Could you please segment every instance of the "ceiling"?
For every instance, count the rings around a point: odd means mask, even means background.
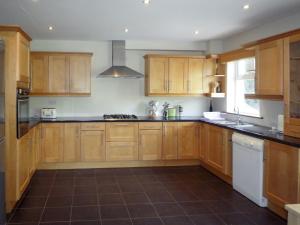
[[[131,40],[165,40],[188,41],[196,41],[223,38],[256,26],[267,21],[289,15],[300,10],[300,0],[294,0],[177,0],[151,0],[150,5],[145,6],[141,0],[0,0],[0,24],[16,24],[21,26],[34,39],[89,40],[116,40],[120,39]],[[244,11],[243,6],[249,3],[250,9]],[[48,26],[53,26],[55,30],[49,31]],[[199,33],[196,36],[194,33],[197,29]],[[129,32],[125,33],[125,28],[128,28]]]

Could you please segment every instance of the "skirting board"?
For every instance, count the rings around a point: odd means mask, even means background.
[[[37,167],[37,169],[78,169],[99,168],[112,168],[133,167],[149,167],[170,166],[189,166],[200,165],[200,161],[198,160],[170,160],[166,161],[122,161],[100,162],[88,162],[66,163],[40,163]]]

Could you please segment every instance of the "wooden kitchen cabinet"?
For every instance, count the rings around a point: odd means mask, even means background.
[[[18,33],[17,35],[18,39],[18,43],[17,48],[18,46],[19,66],[19,71],[17,79],[17,86],[21,88],[29,88],[30,80],[30,55],[30,43],[28,39],[24,37],[21,33]]]
[[[264,161],[265,169],[265,183],[264,187],[265,191],[265,195],[270,202],[278,206],[283,210],[285,204],[289,204],[300,203],[300,193],[299,178],[300,174],[299,165],[300,150],[296,148],[282,144],[270,141],[265,141],[265,163]]]
[[[85,96],[91,94],[91,53],[75,53],[53,52],[31,52],[31,74],[32,80],[31,85],[32,89],[30,94],[37,96],[50,95],[67,96],[71,95],[78,96]]]
[[[94,161],[104,161],[105,159],[105,150],[106,146],[105,137],[105,131],[103,130],[81,130],[80,134],[81,146],[81,161],[85,162]]]
[[[203,92],[203,73],[204,59],[198,58],[189,58],[188,61],[189,65],[188,66],[188,71],[189,69],[188,76],[187,85],[188,93],[193,94],[202,94]]]
[[[271,42],[261,44],[255,47],[256,53],[256,87],[255,94],[259,96],[283,96],[283,74],[284,68],[283,64],[284,64],[283,56],[284,52],[283,47],[283,39],[279,39]]]
[[[47,163],[59,162],[63,162],[64,133],[64,124],[62,123],[43,123],[42,126],[42,145],[41,149],[42,155],[41,154],[42,162]]]
[[[162,156],[162,129],[154,129],[150,130],[139,130],[139,160],[160,160]]]
[[[112,122],[110,123],[106,123],[106,141],[109,142],[137,142],[138,140],[138,123],[132,122]]]
[[[63,161],[66,162],[79,162],[81,158],[80,147],[80,138],[81,140],[80,131],[80,123],[65,123],[64,126],[64,142]]]
[[[168,90],[169,94],[184,94],[188,93],[188,58],[169,58],[169,73],[168,86]]]
[[[48,63],[49,59],[48,55],[44,54],[36,53],[31,53],[31,92],[34,93],[38,93],[42,94],[45,93],[49,93],[49,68]]]
[[[167,160],[179,159],[178,158],[178,123],[176,122],[164,122],[163,125],[163,146],[162,159]]]
[[[193,122],[181,122],[179,123],[178,124],[178,159],[195,159],[199,158],[198,145],[197,147],[198,141],[198,134],[197,123]]]

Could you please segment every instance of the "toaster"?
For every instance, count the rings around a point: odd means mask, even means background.
[[[56,108],[42,108],[41,111],[41,118],[45,119],[49,118],[47,119],[55,119],[56,117]]]

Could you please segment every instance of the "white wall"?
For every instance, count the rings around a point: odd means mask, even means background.
[[[131,113],[139,115],[145,115],[147,103],[152,99],[156,99],[162,104],[166,101],[174,105],[178,104],[182,104],[184,111],[183,115],[190,116],[197,116],[201,115],[203,111],[208,111],[209,100],[204,97],[144,97],[144,79],[121,79],[107,78],[97,79],[96,75],[103,71],[111,65],[111,42],[104,41],[94,42],[72,41],[59,41],[33,40],[31,46],[32,51],[66,51],[93,52],[92,65],[92,93],[90,97],[30,97],[30,111],[31,115],[39,115],[40,108],[47,107],[57,107],[57,116],[96,116],[108,113]],[[140,72],[144,73],[144,61],[143,56],[148,53],[171,53],[169,52],[137,50],[126,50],[127,60],[127,65],[132,68]],[[201,43],[198,45],[195,44],[195,50],[187,52],[179,48],[180,52],[172,51],[171,54],[193,54],[198,55],[204,53],[198,50],[206,51],[206,46]],[[136,48],[132,42],[129,48]],[[157,44],[154,48],[160,48]],[[176,49],[175,44],[172,49]]]

